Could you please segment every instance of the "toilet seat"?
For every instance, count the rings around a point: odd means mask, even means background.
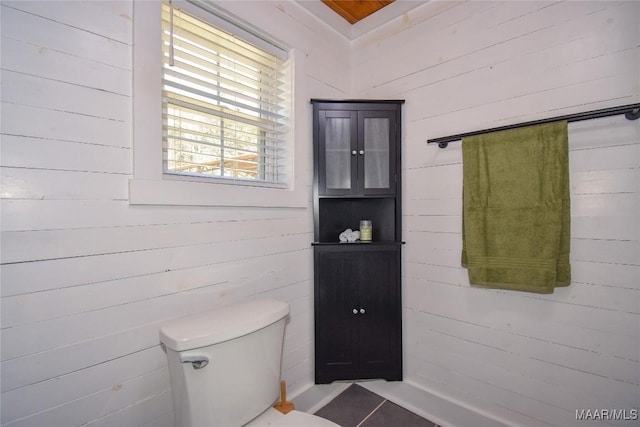
[[[290,427],[340,427],[339,425],[328,420],[314,415],[294,410],[286,414],[283,414],[272,408],[270,408],[254,420],[244,427],[260,427],[267,426]]]

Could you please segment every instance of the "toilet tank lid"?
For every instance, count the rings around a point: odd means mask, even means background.
[[[160,341],[173,350],[180,351],[209,346],[243,336],[263,328],[285,317],[289,312],[289,304],[273,299],[259,299],[216,308],[208,311],[188,316],[171,321],[160,328]]]

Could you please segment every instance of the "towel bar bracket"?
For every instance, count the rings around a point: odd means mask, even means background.
[[[640,108],[636,108],[638,109],[632,109],[632,110],[625,113],[625,118],[629,120],[636,120],[640,118]]]

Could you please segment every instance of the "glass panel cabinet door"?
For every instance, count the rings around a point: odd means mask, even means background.
[[[351,189],[351,141],[350,137],[351,131],[351,122],[350,118],[327,117],[325,123],[325,144],[324,148],[325,152],[326,160],[324,164],[325,168],[326,186],[327,189]]]
[[[319,138],[318,148],[319,152],[318,173],[318,181],[320,194],[333,196],[350,195],[355,191],[357,178],[357,157],[356,153],[357,137],[357,114],[353,111],[332,111],[326,110],[319,112],[319,120],[318,124]]]
[[[389,161],[390,155],[389,150],[390,146],[389,135],[389,118],[364,118],[364,188],[388,188],[390,184],[389,181]]]
[[[393,194],[395,190],[396,145],[395,134],[396,121],[393,111],[364,111],[359,113],[359,126],[361,142],[358,149],[359,165],[361,169],[360,191],[364,194]]]

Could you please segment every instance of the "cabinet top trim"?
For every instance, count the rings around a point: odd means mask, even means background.
[[[374,103],[378,104],[382,103],[395,104],[404,104],[406,100],[390,100],[368,99],[320,99],[312,98],[309,102],[313,104],[320,103]]]

